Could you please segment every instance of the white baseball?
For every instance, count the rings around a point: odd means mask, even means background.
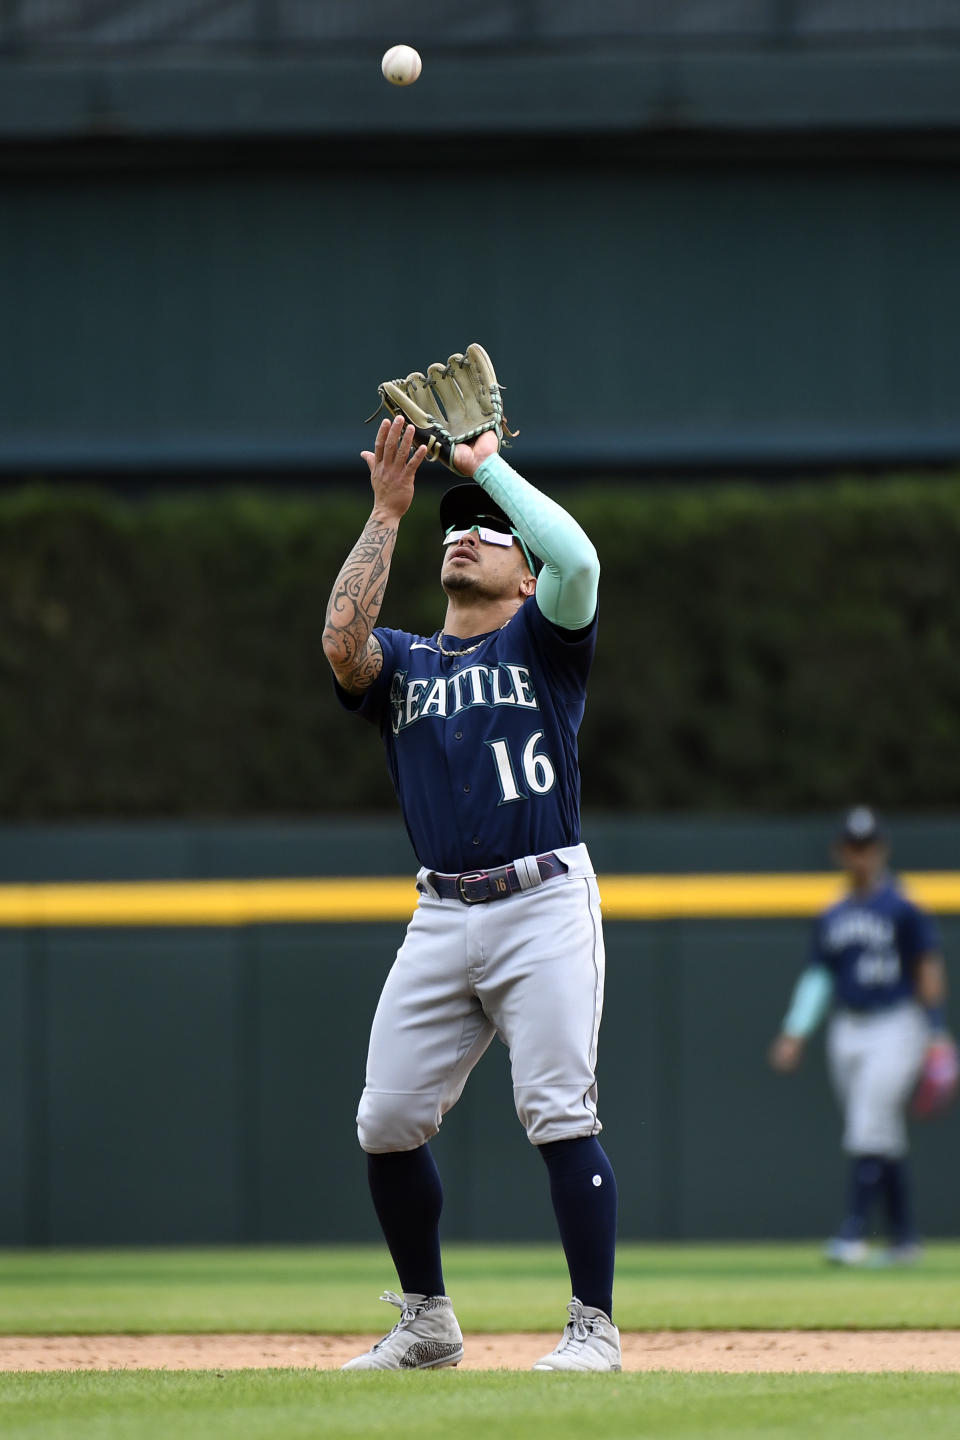
[[[405,86],[414,83],[419,77],[422,67],[421,58],[417,50],[407,45],[399,44],[388,49],[382,57],[381,68],[384,76],[392,85]]]

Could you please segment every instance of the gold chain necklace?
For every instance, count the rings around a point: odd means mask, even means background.
[[[450,658],[456,658],[468,655],[480,648],[492,634],[499,633],[509,621],[498,627],[497,631],[491,632],[473,645],[459,650],[449,650],[445,648],[440,637],[443,632],[438,632],[435,641],[438,649],[443,656]]]

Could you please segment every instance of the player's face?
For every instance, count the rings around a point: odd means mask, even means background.
[[[886,846],[881,843],[874,841],[866,844],[857,844],[849,842],[842,842],[838,845],[836,854],[838,863],[848,876],[855,887],[863,889],[872,887],[885,871],[888,855]]]
[[[469,529],[455,530],[445,537],[441,582],[446,593],[471,594],[484,599],[498,599],[519,595],[522,581],[530,576],[530,571],[520,546],[512,536],[496,531],[482,531],[475,526]]]

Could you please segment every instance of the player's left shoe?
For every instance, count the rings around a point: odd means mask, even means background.
[[[891,1246],[886,1253],[891,1264],[909,1266],[919,1263],[923,1257],[923,1250],[920,1242],[901,1242]]]
[[[870,1264],[871,1268],[883,1268],[901,1266],[910,1266],[918,1264],[922,1258],[922,1246],[916,1242],[902,1242],[892,1245],[887,1249],[879,1251],[871,1257]]]
[[[538,1360],[531,1369],[540,1371],[620,1371],[622,1367],[620,1333],[606,1313],[594,1307],[585,1306],[575,1296],[567,1306],[569,1318],[561,1339],[554,1351]]]

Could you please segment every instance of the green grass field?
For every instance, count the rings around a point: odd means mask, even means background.
[[[386,1440],[568,1440],[636,1440],[637,1436],[660,1440],[769,1440],[899,1440],[919,1432],[925,1440],[955,1440],[960,1430],[960,1388],[953,1376],[683,1376],[662,1374],[576,1377],[493,1373],[488,1375],[448,1372],[343,1376],[326,1372],[247,1371],[217,1376],[210,1372],[122,1372],[102,1374],[6,1376],[0,1386],[0,1433],[8,1440],[222,1440],[314,1440],[318,1437],[382,1437]]]
[[[350,1375],[326,1371],[229,1371],[0,1374],[0,1436],[7,1440],[297,1440],[303,1437],[378,1437],[465,1440],[496,1436],[551,1440],[730,1437],[739,1440],[892,1440],[917,1431],[926,1440],[955,1440],[960,1434],[960,1374],[796,1375],[633,1374],[571,1377],[499,1372]],[[228,1331],[383,1331],[394,1319],[377,1297],[396,1280],[379,1248],[78,1252],[0,1252],[0,1332],[7,1334]],[[694,1246],[622,1246],[618,1270],[617,1319],[623,1329],[696,1328],[960,1328],[960,1243],[938,1243],[915,1270],[836,1271],[822,1264],[816,1245]],[[560,1330],[568,1293],[565,1271],[555,1247],[450,1247],[445,1251],[448,1284],[465,1330]]]
[[[397,1286],[390,1262],[379,1248],[292,1248],[78,1252],[0,1251],[0,1333],[38,1334],[251,1331],[341,1332],[381,1329],[395,1318],[378,1298],[383,1289]],[[960,1243],[929,1244],[921,1266],[886,1270],[837,1270],[822,1263],[817,1244],[733,1246],[623,1245],[618,1253],[616,1319],[623,1329],[756,1328],[960,1328]],[[450,1244],[445,1249],[446,1282],[464,1327],[479,1331],[553,1330],[562,1325],[570,1287],[558,1246],[486,1247]]]

